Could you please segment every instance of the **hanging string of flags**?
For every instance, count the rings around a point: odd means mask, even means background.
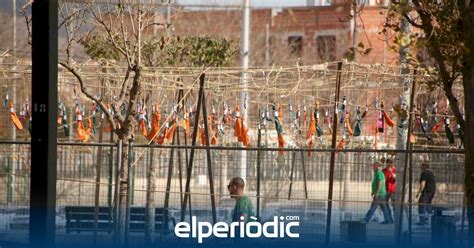
[[[333,120],[328,109],[321,108],[319,99],[314,103],[314,108],[310,112],[304,101],[294,109],[291,101],[287,104],[289,112],[285,117],[282,104],[272,103],[263,108],[259,110],[259,127],[267,125],[267,122],[273,122],[276,134],[275,142],[280,150],[278,154],[283,154],[283,148],[289,144],[288,139],[293,147],[294,141],[303,140],[295,145],[311,148],[318,144],[322,145],[324,135],[333,133]],[[348,105],[348,99],[345,95],[337,107],[338,120],[342,127],[342,136],[337,145],[337,149],[343,149],[351,141],[351,137],[373,136],[373,147],[378,149],[379,135],[386,132],[386,127],[398,129],[398,135],[401,135],[404,125],[403,118],[399,118],[398,123],[393,118],[393,109],[388,113],[384,101],[375,100],[376,119],[374,133],[368,132],[364,134],[363,126],[369,112],[369,106]],[[162,111],[161,106],[152,105],[150,112],[143,97],[137,105],[137,128],[139,132],[146,140],[160,144],[168,144],[172,142],[176,128],[181,127],[188,136],[191,132],[191,123],[194,119],[194,104],[189,100],[189,108],[183,108],[182,113]],[[67,137],[71,137],[71,128],[75,127],[77,140],[85,143],[93,140],[99,126],[106,132],[112,132],[112,125],[100,108],[93,102],[87,110],[74,88],[74,93],[76,100],[74,108],[74,121],[68,124],[68,108],[64,102],[59,102],[57,122],[59,130]],[[246,147],[251,146],[251,138],[249,134],[248,120],[241,115],[241,106],[236,106],[233,112],[225,101],[219,118],[213,103],[208,117],[210,145],[217,145],[220,137],[228,133],[227,129],[233,129],[234,142],[237,142]],[[416,139],[415,132],[420,132],[427,141],[432,141],[434,136],[438,136],[443,128],[449,144],[455,144],[455,135],[451,127],[450,119],[447,112],[442,115],[438,115],[438,104],[434,101],[429,115],[419,110],[415,110],[414,132],[409,134],[410,142],[415,143]],[[30,131],[32,120],[30,109],[30,104],[27,99],[22,106],[18,116],[14,104],[6,93],[3,106],[8,106],[10,121],[17,130],[23,130],[26,125]],[[206,134],[203,121],[197,126],[201,145],[206,145]],[[458,124],[455,129],[460,140],[460,147],[464,141],[464,134]],[[109,103],[106,110],[113,116],[113,109]],[[294,132],[285,132],[284,125],[289,130]],[[353,113],[349,106],[355,106]],[[270,105],[273,113],[271,116],[269,109]],[[312,155],[312,151],[307,153],[308,157]]]

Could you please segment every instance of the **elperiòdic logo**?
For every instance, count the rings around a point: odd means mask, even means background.
[[[174,229],[175,235],[180,238],[197,238],[198,243],[203,243],[203,239],[208,238],[212,235],[217,238],[258,238],[262,237],[271,238],[299,238],[299,233],[292,229],[295,227],[299,227],[299,220],[298,216],[287,216],[286,218],[282,216],[274,216],[273,221],[269,221],[262,224],[254,217],[249,217],[254,221],[245,222],[241,221],[229,223],[219,222],[212,224],[210,222],[202,221],[198,222],[196,216],[192,216],[191,223],[185,222],[181,222],[177,223]],[[242,216],[240,220],[244,220]]]

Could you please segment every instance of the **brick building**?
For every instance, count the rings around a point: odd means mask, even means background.
[[[357,61],[363,63],[382,63],[393,64],[397,62],[397,54],[388,50],[388,46],[384,35],[379,34],[384,21],[386,9],[380,0],[365,0],[366,4],[362,8],[360,17],[357,21],[357,30],[358,42],[353,42],[354,32],[354,20],[350,18],[351,8],[344,0],[336,0],[330,5],[309,6],[277,9],[265,8],[255,8],[251,9],[250,60],[251,66],[295,64],[298,59],[304,64],[308,64],[327,61],[332,61],[344,58],[350,47],[362,42],[365,48],[373,48],[367,56],[358,56]],[[192,10],[183,9],[172,14],[171,21],[174,35],[188,35],[209,36],[233,39],[240,43],[242,19],[242,9],[222,9]]]

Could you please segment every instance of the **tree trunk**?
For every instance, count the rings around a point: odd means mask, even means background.
[[[128,150],[129,141],[126,135],[125,138],[121,138],[123,146],[122,153],[122,159],[120,167],[119,186],[119,211],[118,224],[117,243],[122,247],[125,243],[125,234],[126,226],[125,228],[126,220],[126,212],[128,191],[128,174],[129,152],[129,148]]]
[[[399,100],[400,107],[408,113],[410,104],[410,95],[415,93],[411,91],[411,86],[413,82],[410,81],[410,71],[408,67],[408,61],[409,47],[405,46],[400,48],[399,59],[402,70],[402,79],[403,93]],[[395,201],[401,203],[403,187],[403,175],[407,153],[401,153],[396,156],[394,161],[398,175],[397,178]],[[408,150],[407,143],[408,135],[409,116],[405,116],[399,115],[397,126],[393,128],[401,127],[401,135],[397,134],[396,149],[403,150]],[[404,215],[401,219],[400,216],[403,210],[404,214],[406,214],[404,207],[399,204],[393,204],[394,210],[394,216],[395,225],[394,234],[396,238],[396,243],[400,242],[399,238],[406,228],[402,228],[408,223],[403,223],[406,219]],[[401,32],[408,36],[410,33],[410,25],[404,17],[401,17]]]
[[[155,208],[156,204],[155,201],[156,179],[156,166],[154,160],[154,150],[152,147],[150,151],[150,155],[149,164],[150,164],[149,169],[147,181],[146,204],[146,213],[145,220],[146,224],[145,239],[145,243],[147,246],[151,245],[153,241],[154,225]]]
[[[463,129],[465,133],[465,141],[464,145],[465,149],[465,191],[467,207],[469,245],[471,248],[474,244],[474,132],[470,132],[474,127],[474,100],[468,96],[474,95],[474,29],[473,31],[474,23],[474,3],[472,0],[463,17],[463,34],[466,47],[464,56],[463,75],[463,81],[464,89],[466,122]]]

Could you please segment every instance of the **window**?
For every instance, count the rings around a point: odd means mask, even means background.
[[[302,51],[302,36],[291,36],[289,37],[288,38],[288,44],[290,51],[291,54],[295,55],[300,56]]]
[[[327,35],[325,36],[318,36],[317,39],[317,55],[320,61],[332,61],[336,60],[336,36]]]

